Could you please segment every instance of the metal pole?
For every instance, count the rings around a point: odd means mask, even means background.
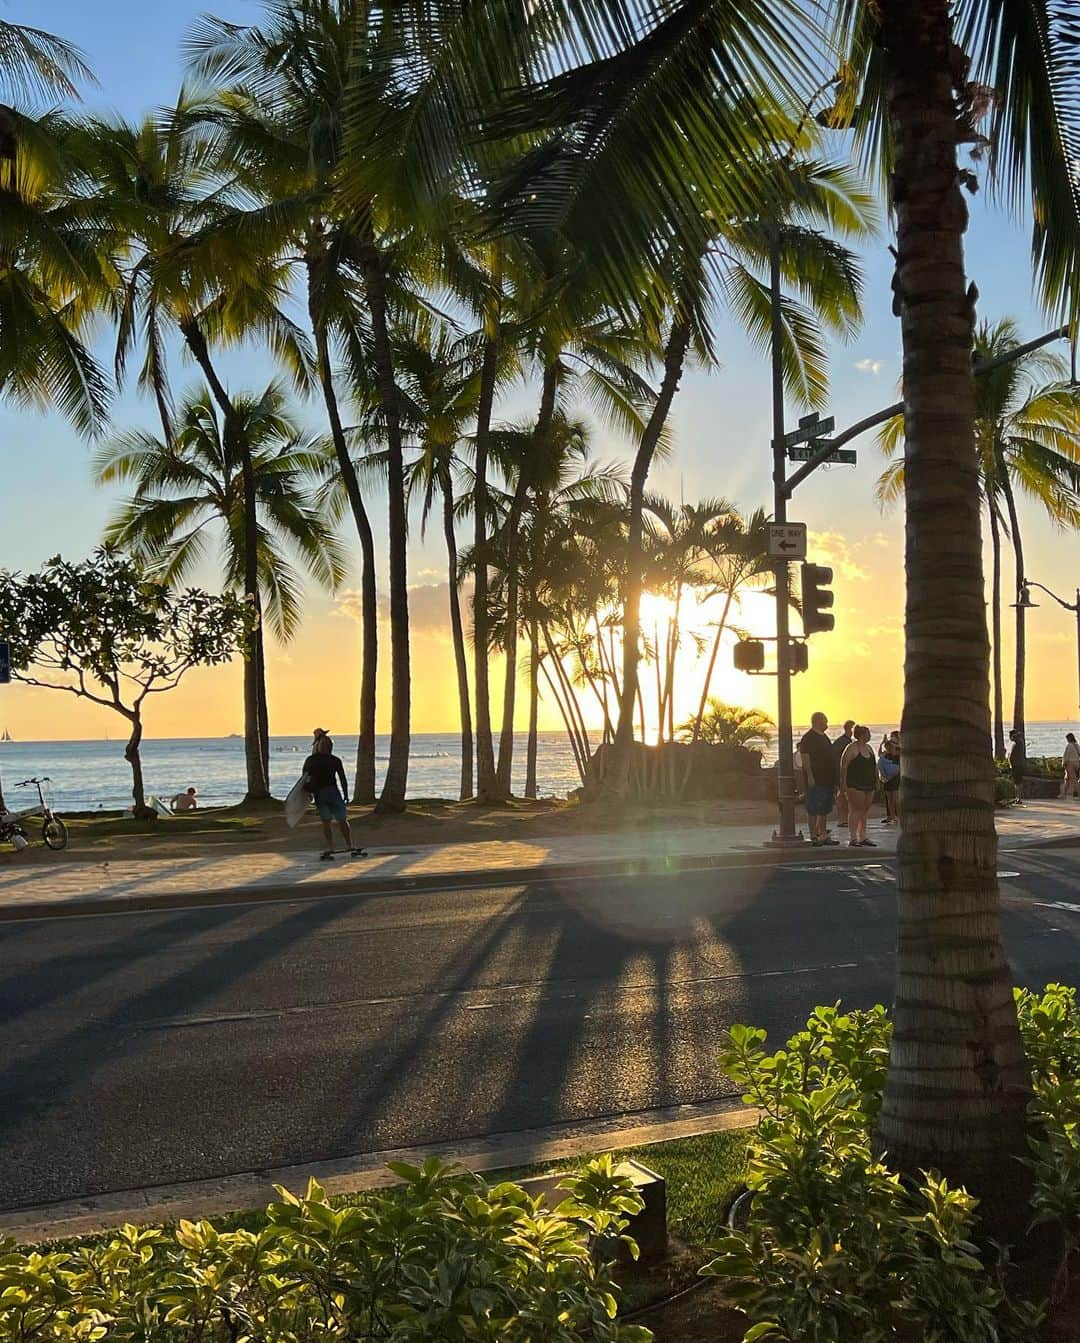
[[[773,837],[778,843],[795,842],[803,837],[795,830],[795,800],[789,630],[789,569],[787,560],[776,561],[778,745],[778,786],[779,828]],[[774,236],[770,257],[772,391],[772,436],[774,500],[774,520],[781,523],[787,521],[787,493],[785,488],[784,397],[782,355],[782,323],[779,242]]]
[[[1076,609],[1077,631],[1078,678],[1078,689],[1080,689],[1080,587],[1076,591]]]

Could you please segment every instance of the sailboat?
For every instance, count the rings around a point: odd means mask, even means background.
[[[0,742],[12,742],[13,740],[9,730],[6,727],[0,737]]]

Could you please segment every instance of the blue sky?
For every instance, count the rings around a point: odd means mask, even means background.
[[[850,695],[847,667],[855,659],[861,676],[889,682],[861,715],[872,722],[898,714],[899,620],[902,610],[902,516],[898,511],[883,518],[871,496],[881,460],[873,442],[862,441],[858,467],[823,471],[802,488],[790,512],[818,534],[818,552],[837,566],[838,604],[843,613],[835,637],[815,644],[815,673],[796,687],[796,712],[805,714],[837,682]],[[687,376],[673,415],[675,452],[656,469],[653,485],[677,499],[724,495],[746,509],[769,503],[769,389],[766,363],[732,324],[720,322],[720,371]],[[0,504],[0,565],[30,569],[58,550],[72,557],[93,548],[112,500],[88,484],[88,449],[58,417],[33,415],[0,405],[0,438],[8,468]],[[182,76],[180,40],[203,6],[191,0],[45,0],[32,4],[12,0],[2,8],[4,18],[49,28],[80,45],[98,76],[99,88],[87,90],[87,106],[135,118],[174,99]],[[884,233],[865,252],[867,321],[855,342],[834,349],[831,411],[840,428],[894,399],[899,367],[899,329],[891,313],[889,237]],[[1027,230],[978,197],[973,202],[967,257],[969,273],[979,287],[981,316],[1014,315],[1028,336],[1047,328],[1031,297]],[[1033,614],[1030,638],[1040,674],[1028,716],[1054,718],[1075,712],[1074,654],[1067,617],[1048,611]],[[1075,538],[1056,537],[1038,514],[1025,508],[1030,574],[1068,594],[1080,575],[1074,566]],[[249,350],[221,360],[230,384],[262,387],[274,371],[264,353]],[[156,428],[151,406],[129,391],[116,402],[115,422],[122,428],[141,422]],[[209,6],[217,15],[237,22],[255,21],[261,11],[255,0],[219,0]],[[413,572],[442,570],[441,553],[434,538],[414,543]],[[598,457],[626,456],[628,446],[599,433]],[[330,602],[316,597],[308,620],[326,624]],[[173,387],[178,390],[193,379],[190,367],[176,362]],[[520,391],[505,412],[520,415],[533,398]],[[767,688],[745,687],[748,700]],[[104,337],[100,351],[108,360],[109,340]],[[304,413],[317,425],[314,406]]]

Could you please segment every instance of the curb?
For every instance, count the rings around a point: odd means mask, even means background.
[[[752,1126],[758,1113],[732,1097],[722,1100],[606,1116],[544,1128],[407,1148],[357,1154],[345,1157],[92,1196],[0,1213],[0,1234],[26,1244],[96,1234],[125,1224],[154,1225],[262,1207],[276,1198],[277,1184],[300,1192],[313,1177],[332,1195],[360,1192],[396,1184],[398,1179],[387,1167],[390,1161],[420,1164],[431,1156],[478,1172],[500,1170],[568,1159],[604,1151]]]
[[[638,859],[599,859],[573,864],[548,864],[525,868],[492,868],[407,877],[357,879],[348,886],[289,885],[178,892],[146,892],[139,894],[0,904],[0,922],[215,906],[318,899],[327,900],[436,891],[456,891],[504,885],[619,877],[663,876],[683,871],[808,865],[855,864],[870,861],[865,854],[835,851],[820,855],[807,844],[806,850],[751,850],[709,855],[676,855]],[[885,862],[896,857],[892,850],[881,850],[876,861]]]

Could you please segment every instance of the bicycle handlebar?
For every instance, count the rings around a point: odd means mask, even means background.
[[[48,775],[40,778],[29,778],[13,785],[16,787],[24,787],[52,781]]]

